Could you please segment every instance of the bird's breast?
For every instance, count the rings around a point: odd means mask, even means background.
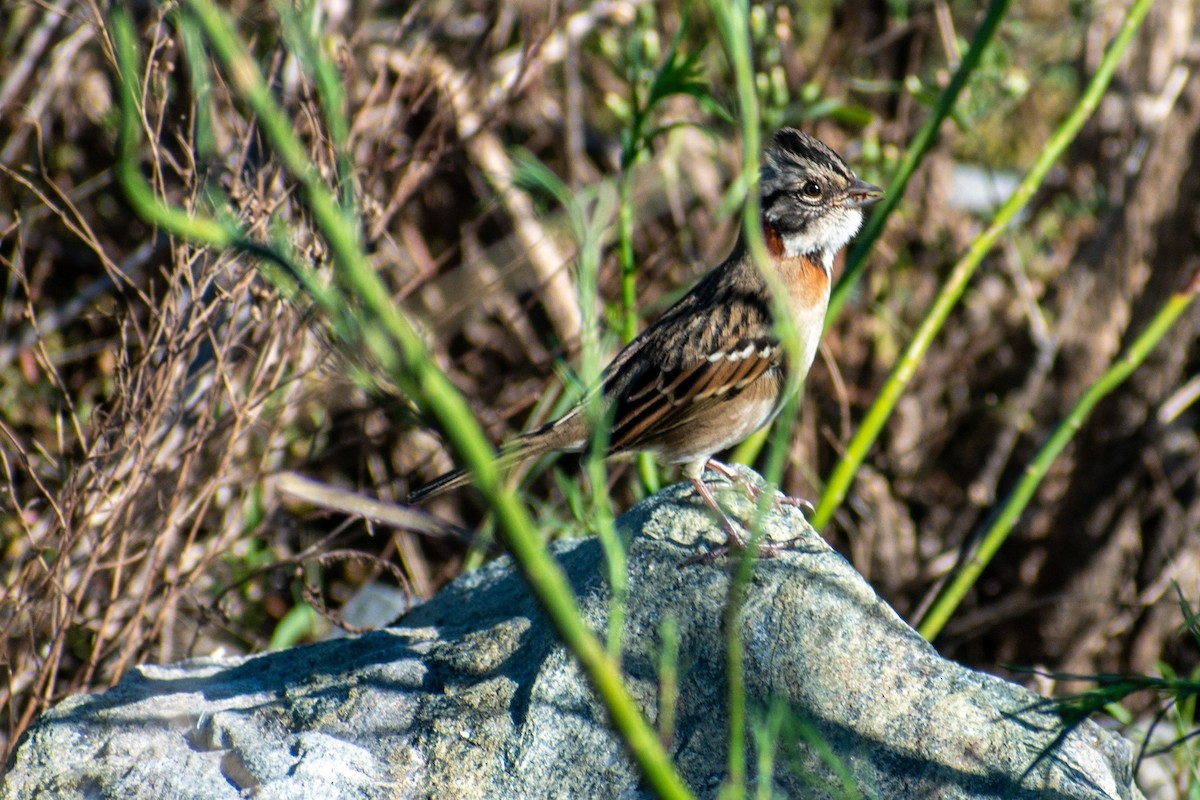
[[[797,365],[804,375],[814,360],[823,326],[831,289],[831,274],[834,258],[821,254],[792,254],[784,235],[770,225],[765,225],[764,234],[767,247],[782,283],[786,287],[794,324],[800,340],[801,363]]]
[[[789,291],[789,300],[799,309],[820,307],[822,318],[827,305],[831,287],[830,283],[833,258],[828,259],[828,264],[822,262],[824,254],[793,253],[784,234],[768,223],[763,229],[765,244],[782,281]]]

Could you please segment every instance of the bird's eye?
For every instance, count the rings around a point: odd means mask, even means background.
[[[822,187],[816,180],[810,180],[805,182],[801,188],[801,191],[804,196],[810,199],[816,199],[821,197],[822,193]]]

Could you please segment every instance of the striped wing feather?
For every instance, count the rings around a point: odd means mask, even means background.
[[[612,451],[640,449],[652,438],[657,438],[701,418],[722,401],[739,393],[770,369],[779,365],[779,349],[775,340],[766,337],[752,340],[739,340],[734,347],[672,369],[643,369],[615,398],[615,408],[609,445]]]

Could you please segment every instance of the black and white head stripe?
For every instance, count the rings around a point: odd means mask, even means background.
[[[797,176],[817,172],[832,173],[847,181],[853,180],[853,174],[840,156],[823,143],[812,136],[791,128],[786,128],[777,132],[773,138],[772,146],[766,149],[765,162],[761,171],[761,192],[765,206],[770,205],[767,201],[782,192],[794,191]]]

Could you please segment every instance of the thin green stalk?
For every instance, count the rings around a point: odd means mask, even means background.
[[[1007,10],[1010,0],[991,0],[980,26],[967,51],[947,86],[939,95],[930,114],[908,147],[881,201],[876,205],[863,230],[855,239],[847,258],[847,266],[833,289],[825,319],[824,329],[828,330],[837,318],[865,268],[867,255],[882,232],[886,221],[902,199],[908,182],[935,141],[941,125],[949,115],[959,95],[977,66]],[[763,429],[739,445],[732,458],[738,463],[751,464],[756,460],[761,449],[779,424]]]
[[[614,512],[606,484],[608,474],[603,453],[594,453],[585,458],[585,467],[592,490],[593,503],[592,508],[593,521],[605,558],[611,595],[607,629],[607,653],[616,664],[620,661],[626,616],[628,591],[628,571],[625,545],[616,529]]]
[[[268,263],[271,268],[279,268],[290,278],[287,287],[290,293],[297,281],[328,314],[344,306],[344,299],[336,290],[323,287],[309,271],[301,268],[283,253],[251,242],[245,237],[232,217],[216,218],[200,215],[166,203],[156,196],[153,189],[140,172],[139,145],[142,114],[138,112],[138,81],[124,78],[124,72],[135,73],[136,47],[123,65],[123,77],[118,88],[122,111],[118,124],[118,156],[115,168],[117,179],[138,216],[152,225],[170,231],[188,241],[219,251],[234,249],[245,250]],[[206,69],[197,62],[190,66],[193,73],[207,77],[193,81],[193,88],[207,89],[211,82]],[[203,46],[198,36],[188,34],[182,38],[190,44],[187,49],[190,58],[196,59],[202,54]],[[119,14],[114,20],[115,36],[129,33],[122,26]],[[202,102],[208,102],[206,92]]]
[[[646,145],[644,133],[646,114],[641,107],[636,76],[631,78],[631,102],[633,117],[624,133],[619,185],[618,242],[621,282],[621,326],[620,333],[622,344],[628,344],[637,336],[639,329],[637,294],[637,270],[633,239],[635,210],[633,194],[634,182],[634,168],[640,149]],[[636,468],[643,487],[648,493],[655,493],[661,485],[657,464],[650,453],[638,453],[635,457]]]
[[[977,267],[1019,213],[1028,203],[1050,169],[1073,140],[1088,117],[1093,113],[1110,81],[1116,66],[1142,22],[1153,0],[1136,0],[1079,102],[1053,135],[1012,195],[996,214],[988,228],[973,241],[967,252],[954,267],[931,308],[899,360],[830,477],[812,520],[814,526],[820,527],[827,523],[843,502],[858,470],[911,379],[923,356],[964,292]]]
[[[633,242],[634,213],[632,192],[633,184],[633,154],[624,154],[622,160],[622,173],[619,185],[618,235],[621,284],[621,327],[620,331],[622,343],[627,344],[637,336],[639,326],[637,308],[636,265]]]
[[[728,688],[728,698],[729,740],[727,762],[727,772],[719,797],[723,800],[743,800],[746,795],[746,744],[745,740],[746,710],[743,640],[741,634],[741,611],[744,604],[751,566],[747,564],[748,558],[741,558],[734,576],[730,580],[729,592],[723,616],[723,624],[726,640],[726,677]]]
[[[320,106],[325,112],[326,129],[334,151],[341,206],[356,215],[359,207],[356,176],[349,148],[349,121],[346,113],[348,102],[341,77],[334,63],[321,52],[322,41],[319,32],[321,20],[315,4],[303,4],[299,10],[290,3],[276,0],[273,5],[281,20],[286,43],[295,53],[296,59],[316,88]]]
[[[763,718],[757,721],[754,732],[757,755],[757,766],[755,800],[773,800],[775,761],[782,728],[788,713],[787,707],[782,700],[773,699]]]
[[[728,59],[733,69],[740,110],[742,141],[742,183],[747,189],[743,212],[743,235],[748,249],[771,291],[773,316],[789,362],[799,361],[799,338],[787,304],[787,292],[767,253],[760,218],[760,200],[757,188],[761,153],[761,119],[754,79],[747,3],[710,0],[710,8]],[[731,579],[724,618],[726,637],[726,666],[728,689],[728,736],[727,773],[721,794],[726,800],[742,800],[746,795],[747,762],[746,749],[746,704],[744,673],[744,655],[740,621],[746,591],[753,569],[753,555],[760,533],[762,511],[760,507],[749,546],[743,554]],[[795,397],[801,380],[794,370],[788,370],[787,398]],[[782,467],[781,460],[775,472],[776,482]]]
[[[785,727],[783,737],[787,740],[804,742],[823,764],[832,776],[818,784],[814,775],[814,786],[819,785],[828,794],[832,794],[836,789],[841,790],[837,796],[845,800],[863,800],[864,796],[853,774],[845,762],[834,750],[813,722],[800,716],[792,716]]]
[[[660,637],[661,647],[658,672],[659,677],[658,727],[660,740],[668,747],[675,737],[676,718],[679,692],[679,660],[680,634],[678,622],[674,616],[667,616],[660,625]]]
[[[665,797],[691,797],[688,790],[623,683],[619,667],[582,620],[569,583],[537,535],[525,508],[512,493],[503,490],[491,447],[461,395],[432,362],[422,340],[390,300],[389,294],[359,249],[354,217],[336,204],[294,134],[282,109],[276,104],[258,68],[223,13],[209,0],[189,0],[188,5],[239,98],[249,107],[283,165],[300,181],[303,197],[316,227],[323,233],[339,277],[364,306],[362,343],[398,383],[439,419],[449,441],[473,473],[479,488],[492,505],[511,551],[558,632],[581,663],[654,791]],[[111,19],[122,79],[122,130],[137,129],[136,95],[137,52],[132,23],[123,8],[116,7]],[[202,243],[222,242],[225,247],[243,247],[244,236],[214,222],[174,213],[158,215],[154,222],[176,234],[199,233],[209,236]],[[126,139],[117,173],[132,196],[149,189],[137,166],[137,147]]]
[[[637,336],[639,329],[637,294],[637,269],[633,238],[635,215],[633,195],[634,167],[644,143],[643,133],[646,117],[639,89],[640,77],[633,65],[628,65],[631,116],[622,134],[621,173],[618,185],[618,254],[620,269],[620,290],[621,312],[620,336],[622,344],[628,344]],[[649,453],[637,453],[635,457],[635,465],[643,488],[649,493],[657,491],[660,485],[657,466]]]
[[[607,451],[611,424],[603,409],[599,393],[592,393],[586,411],[593,420],[596,436],[584,464],[591,490],[591,517],[605,556],[611,593],[607,632],[607,652],[614,662],[620,662],[627,608],[628,578],[626,546],[616,529],[614,509],[607,489],[608,473],[604,455]],[[583,375],[585,386],[599,385],[601,370],[600,326],[596,311],[599,304],[598,290],[602,232],[611,218],[611,205],[599,201],[589,219],[578,199],[560,181],[559,196],[572,220],[576,238],[580,245],[579,264],[579,293],[583,326]]]
[[[633,162],[637,159],[633,153],[626,153],[622,159],[622,173],[619,183],[618,233],[621,279],[621,302],[622,312],[621,339],[623,344],[627,344],[637,336],[639,325],[636,281],[637,273],[633,243],[634,212],[633,189]],[[636,467],[642,486],[649,495],[660,489],[661,482],[657,465],[651,454],[643,452],[635,456]],[[640,120],[641,115],[637,114],[639,127],[643,124]]]
[[[759,165],[762,151],[761,118],[754,78],[753,63],[750,47],[748,12],[743,1],[732,3],[709,0],[718,31],[735,74],[735,85],[740,107],[743,167],[739,182],[747,188],[742,217],[742,232],[748,252],[760,271],[770,291],[776,334],[780,339],[789,363],[797,363],[800,359],[800,338],[787,301],[788,293],[767,251],[761,224],[761,201],[758,191]],[[785,396],[790,400],[796,398],[803,379],[795,370],[788,370]],[[786,429],[781,439],[788,440],[793,415],[781,413],[779,419]],[[770,482],[777,483],[782,472],[782,461],[777,470],[769,470],[764,477]]]
[[[138,84],[125,74],[119,86],[120,100],[123,111],[119,120],[116,177],[125,189],[127,197],[137,215],[152,225],[176,232],[185,239],[218,250],[229,249],[238,241],[237,228],[228,222],[192,214],[181,208],[168,205],[158,198],[140,172],[138,149],[142,116],[138,111]],[[132,42],[132,33],[118,20],[122,18],[119,14],[114,20],[114,36],[126,35]],[[123,65],[127,70],[133,66],[131,62]]]
[[[532,183],[555,198],[565,211],[579,249],[577,261],[577,291],[581,313],[581,364],[579,377],[584,386],[599,386],[602,369],[602,352],[600,336],[598,279],[605,233],[610,224],[617,204],[614,194],[604,182],[576,193],[533,155],[522,151],[514,159],[525,181]],[[592,391],[585,396],[585,413],[595,434],[584,460],[584,469],[590,487],[590,509],[576,508],[581,517],[585,514],[598,537],[605,556],[611,593],[608,622],[607,647],[610,657],[619,662],[626,615],[628,587],[626,546],[616,529],[612,502],[607,490],[607,471],[604,455],[607,451],[611,420],[605,412],[600,392]]]
[[[867,255],[883,230],[886,221],[901,200],[908,182],[935,141],[942,124],[949,115],[959,95],[978,65],[983,53],[990,44],[999,25],[1007,11],[1010,0],[991,0],[975,36],[950,81],[938,97],[930,114],[908,147],[881,201],[876,205],[863,230],[856,238],[847,257],[847,265],[832,293],[826,319],[826,330],[837,317],[865,267]]]
[[[186,58],[193,99],[193,109],[192,138],[195,162],[203,174],[207,174],[207,165],[216,155],[216,140],[213,118],[211,64],[204,49],[203,42],[194,25],[182,25],[181,30],[181,40]]]
[[[991,519],[984,532],[978,537],[979,547],[962,565],[951,581],[946,584],[920,622],[918,630],[926,639],[933,640],[942,629],[961,601],[1011,532],[1053,463],[1079,430],[1097,403],[1123,383],[1140,365],[1200,292],[1200,272],[1188,288],[1168,299],[1143,331],[1119,358],[1084,393],[1063,421],[1056,427],[1025,471],[1021,479]]]

